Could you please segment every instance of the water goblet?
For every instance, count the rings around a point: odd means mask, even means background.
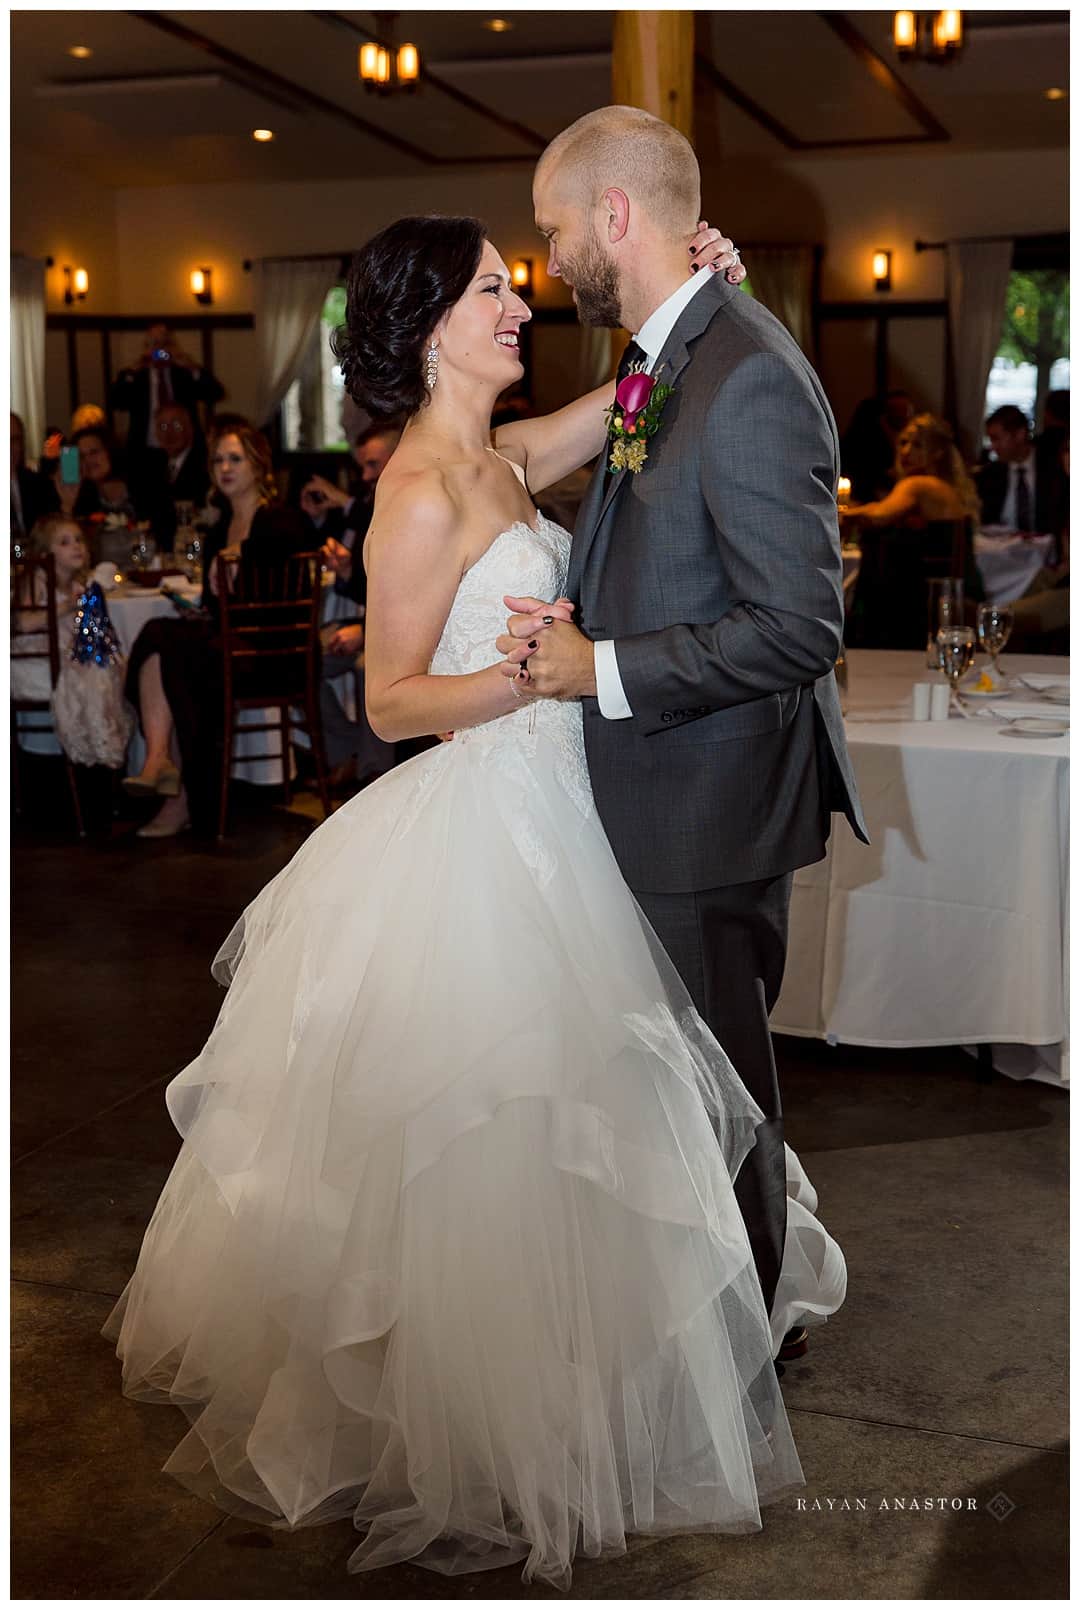
[[[937,635],[940,629],[964,625],[964,581],[958,578],[936,578],[928,583],[928,614],[926,660],[927,668],[935,670],[940,668]]]
[[[995,676],[1000,682],[1004,680],[997,658],[1009,639],[1014,621],[1013,610],[1008,606],[984,602],[977,607],[976,627],[980,645],[990,658]]]
[[[947,626],[940,629],[937,634],[937,644],[940,668],[949,680],[952,698],[959,704],[957,689],[961,679],[970,669],[974,661],[976,648],[975,632],[972,628],[964,626]]]

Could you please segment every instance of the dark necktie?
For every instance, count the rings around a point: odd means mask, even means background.
[[[616,375],[616,384],[620,383],[630,372],[633,365],[646,363],[647,359],[645,352],[635,341],[631,340],[625,350],[619,362]]]
[[[1017,470],[1015,511],[1016,525],[1019,531],[1032,531],[1032,517],[1030,491],[1024,466],[1020,465]]]

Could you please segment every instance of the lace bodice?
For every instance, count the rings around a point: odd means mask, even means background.
[[[563,528],[538,513],[536,528],[517,521],[500,534],[462,579],[429,670],[435,675],[460,675],[478,671],[498,661],[495,640],[504,633],[508,611],[502,599],[508,595],[553,599],[564,593],[571,537]],[[522,756],[538,757],[545,740],[554,745],[557,779],[587,813],[593,809],[584,753],[581,710],[579,703],[531,699],[518,710],[477,727],[457,731],[454,742],[481,746],[488,752],[515,750]]]

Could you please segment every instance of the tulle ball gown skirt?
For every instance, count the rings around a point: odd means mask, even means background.
[[[406,1560],[451,1573],[524,1562],[524,1575],[566,1587],[573,1559],[624,1552],[627,1534],[758,1530],[761,1506],[803,1483],[772,1360],[776,1349],[731,1183],[762,1114],[702,1022],[622,880],[594,811],[570,708],[553,706],[548,718],[508,717],[496,737],[479,728],[398,768],[333,816],[247,909],[214,964],[228,994],[203,1053],[168,1086],[167,1103],[184,1143],[149,1225],[135,1273],[105,1329],[117,1341],[126,1394],[182,1407],[191,1427],[164,1468],[192,1489],[253,1520],[291,1528],[350,1516],[363,1535],[349,1568],[364,1571]],[[844,1258],[813,1215],[814,1197],[794,1157],[785,1312],[820,1320],[844,1299]]]

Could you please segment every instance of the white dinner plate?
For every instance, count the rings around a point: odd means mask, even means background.
[[[1069,725],[1060,718],[1032,718],[1018,718],[999,729],[1003,735],[1039,738],[1053,738],[1068,735]]]
[[[1006,699],[1012,697],[1012,690],[980,690],[970,687],[966,687],[961,683],[959,693],[963,699],[996,700]]]

